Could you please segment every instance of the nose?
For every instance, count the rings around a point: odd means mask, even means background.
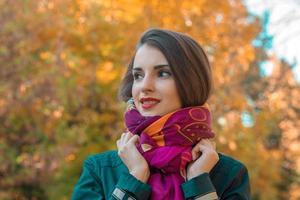
[[[153,77],[149,76],[145,76],[142,82],[142,92],[153,92],[155,89],[155,79],[154,81]]]

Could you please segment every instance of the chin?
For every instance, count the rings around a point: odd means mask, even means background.
[[[153,111],[139,111],[142,116],[150,117],[153,116],[161,116],[161,113]]]
[[[153,113],[149,112],[141,112],[142,115],[146,117],[157,116],[158,114]]]

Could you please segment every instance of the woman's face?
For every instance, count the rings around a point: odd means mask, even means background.
[[[161,116],[176,110],[181,107],[181,103],[176,87],[174,78],[169,65],[165,57],[160,50],[154,47],[144,44],[138,50],[135,56],[134,60],[133,71],[132,69],[134,80],[132,90],[132,94],[136,108],[144,116],[153,116],[157,115]]]

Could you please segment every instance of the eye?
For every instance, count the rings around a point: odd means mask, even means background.
[[[133,75],[134,80],[139,80],[143,78],[143,75],[139,72],[134,72]]]
[[[161,77],[169,77],[173,74],[169,71],[165,70],[162,70],[158,72],[158,76]]]

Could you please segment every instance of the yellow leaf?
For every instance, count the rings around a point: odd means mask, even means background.
[[[97,70],[96,74],[97,78],[101,83],[106,84],[110,83],[111,82],[117,78],[118,72],[115,70],[114,69],[113,63],[109,61],[108,61],[106,62],[105,62],[101,65],[100,66]]]

